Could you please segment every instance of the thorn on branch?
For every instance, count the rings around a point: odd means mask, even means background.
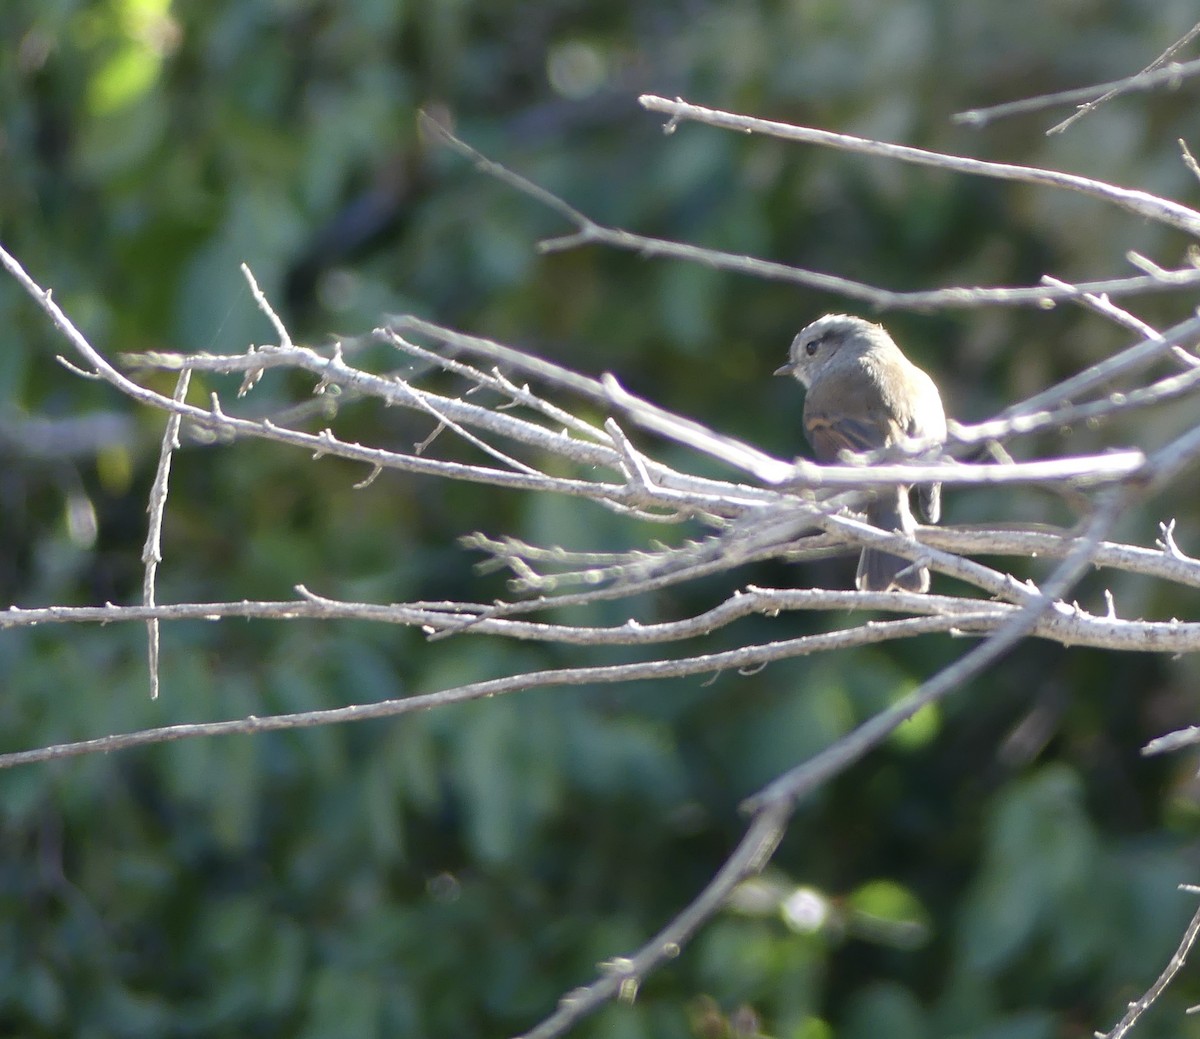
[[[335,392],[340,389],[330,374],[330,368],[343,366],[343,354],[341,342],[337,341],[333,344],[332,355],[327,361],[323,373],[312,391],[314,396],[323,395],[332,388]]]
[[[317,440],[322,445],[313,451],[311,456],[314,461],[322,458],[329,453],[328,449],[336,446],[338,442],[336,437],[329,427],[326,427],[317,434]]]
[[[368,476],[356,483],[352,484],[352,489],[357,490],[365,489],[372,485],[383,471],[382,466],[377,464],[372,469]]]
[[[447,426],[444,421],[439,421],[435,427],[427,437],[419,442],[414,443],[413,448],[414,454],[419,457],[427,450]]]
[[[626,957],[615,957],[609,960],[598,962],[597,967],[599,972],[606,975],[625,976],[631,975],[635,968],[633,961]]]
[[[1156,541],[1156,545],[1170,558],[1182,561],[1188,558],[1179,548],[1174,538],[1174,532],[1177,521],[1173,518],[1168,521],[1159,524],[1160,537]]]
[[[615,420],[609,416],[604,423],[604,427],[612,439],[615,447],[621,454],[633,490],[649,492],[654,485],[645,462],[641,456]]]
[[[265,373],[265,367],[258,367],[247,370],[236,394],[239,399],[245,396],[261,379]],[[247,349],[247,356],[252,356],[258,352],[258,348],[254,344],[250,344]]]
[[[288,349],[293,349],[294,345],[285,325],[271,306],[265,295],[260,288],[249,266],[243,262],[240,266],[243,274],[247,280],[253,297],[259,308],[273,325],[279,338],[279,346]]]
[[[1167,270],[1135,250],[1128,250],[1125,255],[1131,265],[1145,273],[1157,278],[1169,279],[1170,275]]]
[[[62,355],[56,355],[56,361],[69,371],[78,376],[86,379],[99,381],[103,378],[98,372],[86,370],[78,366]]]
[[[1185,165],[1196,178],[1200,181],[1200,166],[1190,151],[1185,141],[1181,137],[1178,141],[1180,146],[1183,160]]]

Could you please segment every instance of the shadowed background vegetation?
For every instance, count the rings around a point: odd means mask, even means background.
[[[540,257],[534,243],[569,226],[417,134],[418,109],[605,223],[905,289],[1129,274],[1128,248],[1177,265],[1183,238],[1086,199],[683,125],[672,137],[635,104],[639,92],[1007,162],[1052,166],[1196,202],[1200,188],[1179,159],[1177,137],[1199,146],[1195,87],[1114,101],[1053,139],[1047,114],[971,129],[950,123],[953,111],[1131,74],[1193,24],[1194,5],[1167,0],[1085,3],[816,0],[761,2],[274,0],[6,0],[0,17],[0,237],[103,351],[238,350],[272,336],[237,270],[246,260],[299,341],[358,341],[358,362],[385,371],[404,362],[359,338],[391,314],[410,311],[595,373],[783,457],[803,450],[797,386],[769,378],[797,327],[846,301],[793,287],[595,248]],[[499,1036],[527,1029],[604,960],[637,947],[705,884],[742,831],[737,801],[904,693],[969,645],[939,637],[701,680],[527,693],[388,722],[169,745],[0,773],[0,1033],[27,1036]],[[578,1029],[580,1037],[969,1037],[1047,1039],[1106,1028],[1161,968],[1193,907],[1174,885],[1195,878],[1197,810],[1193,760],[1139,760],[1145,739],[1196,718],[1196,663],[1028,644],[803,806],[770,870],[628,1005],[610,1007]],[[379,602],[504,595],[454,539],[477,529],[580,549],[621,549],[664,532],[585,505],[388,473],[361,491],[362,468],[264,443],[203,444],[190,439],[176,456],[157,597],[163,602],[288,598],[298,582],[326,595]],[[429,645],[411,631],[359,624],[221,622],[164,628],[162,700],[149,702],[142,627],[0,631],[0,750],[15,750],[154,725],[364,703],[538,667],[632,659],[632,651],[545,649],[470,636]],[[146,501],[164,421],[54,363],[66,345],[12,282],[0,279],[0,607],[139,601]],[[882,315],[961,420],[981,418],[1126,344],[1130,337],[1091,313],[1065,308]],[[1018,444],[1023,457],[1163,442],[1187,420],[1187,406]],[[947,522],[1076,520],[1061,502],[1033,491],[950,493]],[[1194,618],[1195,601],[1136,580],[1093,574],[1078,595],[1092,609],[1111,586],[1122,616]],[[1195,473],[1172,496],[1129,514],[1119,535],[1145,545],[1171,516],[1184,552],[1200,546]],[[386,446],[423,439],[430,424],[408,413],[349,404],[337,419],[343,436]],[[806,567],[760,567],[736,575],[744,583],[846,586],[855,564],[848,558]],[[710,581],[638,603],[640,621],[684,617],[720,601],[728,585]],[[751,618],[703,644],[715,648],[815,631],[823,617]],[[1185,978],[1140,1028],[1140,1037],[1200,1035],[1182,1011],[1200,992]],[[245,405],[257,414],[309,397],[309,383],[269,373]],[[1135,305],[1156,324],[1185,316],[1195,299],[1162,296]],[[215,388],[231,400],[236,381],[194,379],[191,400]],[[588,618],[620,623],[628,612],[612,606]]]

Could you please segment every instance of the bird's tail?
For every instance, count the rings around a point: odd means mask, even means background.
[[[867,548],[862,551],[856,577],[856,588],[866,591],[885,591],[891,589],[924,593],[929,590],[930,576],[928,568],[915,566],[910,560],[874,549]],[[898,530],[910,535],[916,526],[909,507],[907,488],[900,487],[879,496],[868,506],[867,517],[872,525],[886,531]]]

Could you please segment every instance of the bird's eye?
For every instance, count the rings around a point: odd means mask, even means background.
[[[805,344],[805,351],[808,356],[813,356],[817,353],[819,346],[819,340],[812,340]]]

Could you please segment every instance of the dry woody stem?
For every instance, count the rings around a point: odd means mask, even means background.
[[[530,689],[732,674],[801,656],[928,636],[968,640],[961,657],[853,731],[776,777],[746,801],[747,833],[717,875],[641,949],[610,962],[592,983],[571,993],[527,1035],[550,1039],[613,998],[631,997],[648,974],[674,955],[772,855],[799,798],[853,766],[919,709],[951,695],[1027,637],[1127,652],[1185,653],[1200,649],[1200,623],[1124,617],[1112,596],[1090,611],[1070,597],[1080,577],[1095,568],[1200,589],[1200,562],[1179,549],[1168,517],[1146,546],[1113,540],[1117,519],[1200,461],[1200,419],[1158,447],[1112,441],[1100,452],[1021,458],[1028,435],[1083,421],[1102,428],[1117,416],[1190,399],[1200,386],[1200,317],[1157,330],[1113,299],[1200,287],[1200,267],[1165,268],[1133,256],[1131,276],[1070,283],[1050,274],[1038,285],[897,292],[840,277],[607,228],[523,176],[487,158],[428,118],[423,127],[500,182],[558,213],[573,230],[541,245],[547,252],[594,243],[822,289],[878,309],[1077,304],[1113,322],[1128,337],[1125,349],[979,423],[954,425],[944,446],[913,442],[831,466],[776,456],[628,392],[615,374],[575,372],[519,349],[413,317],[401,317],[372,333],[396,361],[379,372],[352,363],[346,343],[318,349],[296,344],[247,268],[250,291],[278,340],[234,354],[159,352],[108,358],[9,254],[0,248],[0,262],[62,334],[71,354],[62,361],[75,374],[106,383],[128,403],[163,413],[165,423],[149,513],[142,604],[7,610],[0,614],[0,629],[65,624],[146,623],[152,695],[170,691],[171,651],[161,652],[159,626],[244,618],[370,622],[414,627],[431,639],[502,638],[562,646],[662,647],[659,657],[518,673],[427,693],[309,712],[182,724],[0,754],[0,769],[184,739],[318,726],[392,716]],[[300,585],[289,600],[162,604],[155,593],[171,466],[198,439],[234,454],[245,439],[269,441],[311,465],[331,457],[358,463],[344,493],[395,473],[482,484],[518,494],[558,495],[632,519],[628,546],[618,551],[530,544],[496,531],[463,532],[462,550],[479,554],[482,569],[510,573],[509,595],[501,601],[345,602]],[[1200,214],[1179,202],[1057,171],[998,164],[733,114],[647,95],[642,107],[668,117],[668,131],[687,121],[861,155],[1073,192],[1197,237]],[[918,527],[911,536],[864,523],[861,508],[873,489],[936,481],[965,496],[982,487],[1020,485],[1058,494],[1079,507],[1075,526]],[[811,561],[857,552],[877,546],[945,576],[952,591],[928,595],[808,587]],[[643,623],[644,607],[662,589],[774,559],[790,564],[796,587],[766,589],[743,580],[725,600],[694,616]],[[409,449],[355,442],[337,431],[338,412],[369,398],[409,412],[418,437]],[[826,612],[839,622],[828,631],[714,650],[705,641],[750,615],[771,616],[798,610]],[[249,407],[255,385],[281,371],[305,380],[327,406],[263,416]],[[566,624],[551,610],[601,602],[620,603],[624,620],[608,626]],[[189,378],[199,371],[209,386],[230,385],[203,402],[188,401]],[[151,388],[165,371],[178,377],[171,397]],[[1036,578],[1016,577],[1007,562],[1033,560]],[[1200,742],[1200,733],[1182,733],[1169,747]],[[971,455],[982,445],[995,448],[992,462]],[[1175,372],[1145,376],[1153,364],[1166,362]],[[659,532],[653,541],[638,533],[648,522]]]

